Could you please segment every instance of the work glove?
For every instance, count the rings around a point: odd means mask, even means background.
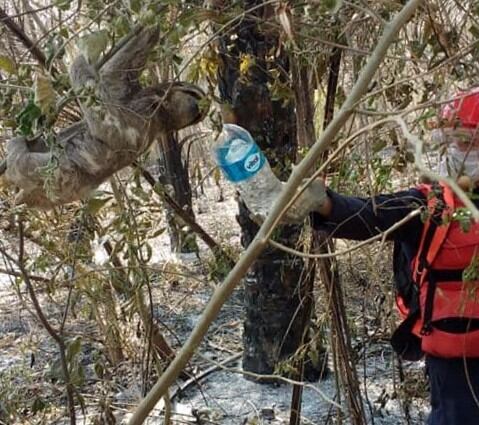
[[[327,198],[325,183],[321,180],[314,180],[305,188],[299,196],[283,215],[281,219],[281,224],[301,224],[310,212],[320,210]],[[271,184],[267,191],[263,187],[260,197],[254,185],[247,185],[238,188],[242,199],[249,209],[251,219],[259,225],[264,221],[281,190],[284,183],[276,179],[270,181]],[[304,179],[303,186],[306,183]]]
[[[303,191],[283,216],[281,222],[285,224],[301,224],[309,214],[314,211],[320,211],[326,200],[328,195],[327,194],[325,185],[323,180],[317,179],[311,182]],[[297,192],[303,187],[307,180],[306,178]]]

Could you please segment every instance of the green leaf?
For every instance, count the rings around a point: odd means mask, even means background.
[[[49,78],[44,75],[38,74],[35,79],[34,90],[35,103],[40,109],[42,113],[46,115],[50,113],[54,110],[57,96],[55,91]]]
[[[46,405],[42,398],[38,397],[34,399],[34,401],[31,408],[33,414],[37,414],[36,413],[45,409]]]
[[[144,254],[143,259],[145,262],[149,262],[151,259],[153,254],[153,250],[150,244],[146,243],[145,242],[142,246]]]
[[[2,70],[8,74],[12,74],[16,72],[16,67],[14,62],[8,57],[4,55],[0,55],[0,70]]]
[[[18,128],[21,134],[25,136],[33,135],[33,130],[36,126],[39,119],[42,115],[41,109],[36,105],[32,98],[29,102],[16,117],[18,124]]]
[[[87,212],[93,215],[97,214],[105,204],[107,204],[112,198],[110,195],[109,197],[101,198],[90,198],[88,201],[86,208]]]
[[[386,147],[387,145],[386,141],[382,139],[380,139],[374,143],[372,147],[373,154],[374,153],[376,153],[380,151]]]
[[[64,382],[64,375],[61,360],[58,358],[51,363],[46,373],[46,377],[51,380],[54,381]]]
[[[97,361],[94,365],[94,369],[95,373],[99,379],[103,379],[105,370],[103,363],[101,361]]]
[[[59,35],[64,38],[65,38],[65,39],[69,37],[69,32],[67,28],[66,27],[62,27],[59,31]]]
[[[142,3],[141,0],[130,0],[130,9],[137,14],[140,12]]]
[[[64,11],[65,11],[69,10],[71,6],[72,0],[56,0],[54,3],[58,8]]]
[[[479,27],[476,25],[474,24],[473,23],[469,29],[469,32],[477,39],[479,39]]]
[[[167,227],[162,227],[164,228],[161,228],[157,230],[152,234],[148,237],[151,239],[155,238],[159,236],[165,232],[166,228]]]
[[[75,361],[73,368],[70,370],[71,378],[72,383],[76,386],[81,386],[84,384],[85,380],[85,376],[84,369],[80,363],[76,362]]]
[[[479,277],[479,260],[477,256],[474,256],[471,260],[470,264],[464,269],[462,276],[463,281],[466,282],[470,282],[477,281]]]
[[[428,109],[422,114],[417,118],[417,121],[423,121],[428,120],[437,116],[437,111],[432,108]]]
[[[8,128],[16,128],[17,124],[17,122],[13,119],[6,119],[3,121],[3,125]]]
[[[129,32],[131,28],[130,23],[126,17],[124,16],[119,16],[112,21],[111,27],[115,33],[117,37],[121,37],[129,33]]]
[[[79,48],[90,64],[95,64],[99,58],[101,54],[105,51],[109,41],[108,33],[106,30],[102,30],[84,36],[79,40],[78,45]]]
[[[73,359],[80,353],[81,349],[81,337],[77,337],[74,339],[68,344],[67,349],[66,357],[68,362],[72,362]]]
[[[339,10],[342,5],[342,0],[322,0],[322,6],[329,10],[330,12],[335,13]]]

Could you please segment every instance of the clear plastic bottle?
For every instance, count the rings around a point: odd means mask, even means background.
[[[213,148],[216,161],[226,178],[236,186],[242,198],[251,212],[264,218],[266,217],[274,201],[281,191],[282,183],[273,173],[267,160],[248,131],[241,127],[233,124],[225,124],[222,131]]]

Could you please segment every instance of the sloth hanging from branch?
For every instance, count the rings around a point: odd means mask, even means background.
[[[94,102],[80,102],[84,120],[65,129],[58,134],[55,144],[57,149],[51,150],[41,137],[30,141],[23,137],[15,137],[7,143],[5,179],[20,189],[16,198],[16,203],[46,209],[87,197],[90,192],[120,169],[132,164],[139,155],[144,152],[167,131],[178,130],[198,122],[204,118],[206,112],[202,106],[205,94],[197,87],[188,83],[170,82],[148,87],[140,87],[139,77],[146,64],[147,56],[159,39],[159,31],[155,28],[138,28],[113,53],[98,70],[81,53],[70,66],[70,79],[74,90],[81,100],[88,94],[93,95]]]

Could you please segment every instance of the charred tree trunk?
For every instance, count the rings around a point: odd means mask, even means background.
[[[184,165],[181,155],[181,148],[177,139],[177,134],[173,132],[169,132],[161,137],[159,143],[159,157],[158,161],[159,169],[159,180],[167,189],[170,195],[182,209],[184,209],[190,216],[194,218],[194,214],[192,206],[192,196],[188,173],[188,168]],[[172,252],[183,253],[196,252],[197,248],[195,236],[186,223],[182,221],[174,211],[166,205],[166,214]]]
[[[284,55],[270,59],[278,44],[277,35],[264,35],[257,22],[266,21],[272,11],[265,7],[253,9],[259,1],[243,1],[244,10],[255,9],[254,14],[248,13],[236,29],[220,38],[220,51],[221,63],[219,79],[219,90],[233,121],[249,130],[256,141],[267,157],[278,178],[285,180],[289,173],[288,164],[294,163],[297,148],[296,137],[296,126],[293,102],[282,99],[274,101],[268,88],[273,70],[284,83],[288,77],[289,63]],[[244,282],[245,304],[243,369],[260,374],[270,374],[274,372],[280,361],[286,359],[296,352],[302,342],[305,325],[309,322],[303,315],[305,288],[309,285],[313,276],[309,276],[302,260],[275,249],[269,248],[263,252],[248,273]],[[240,201],[238,219],[242,233],[241,241],[245,247],[250,244],[258,230],[257,226],[250,218],[245,204]],[[293,247],[298,241],[302,228],[298,226],[283,226],[275,236],[276,240]],[[308,364],[304,375],[308,379],[317,379],[322,365]]]

